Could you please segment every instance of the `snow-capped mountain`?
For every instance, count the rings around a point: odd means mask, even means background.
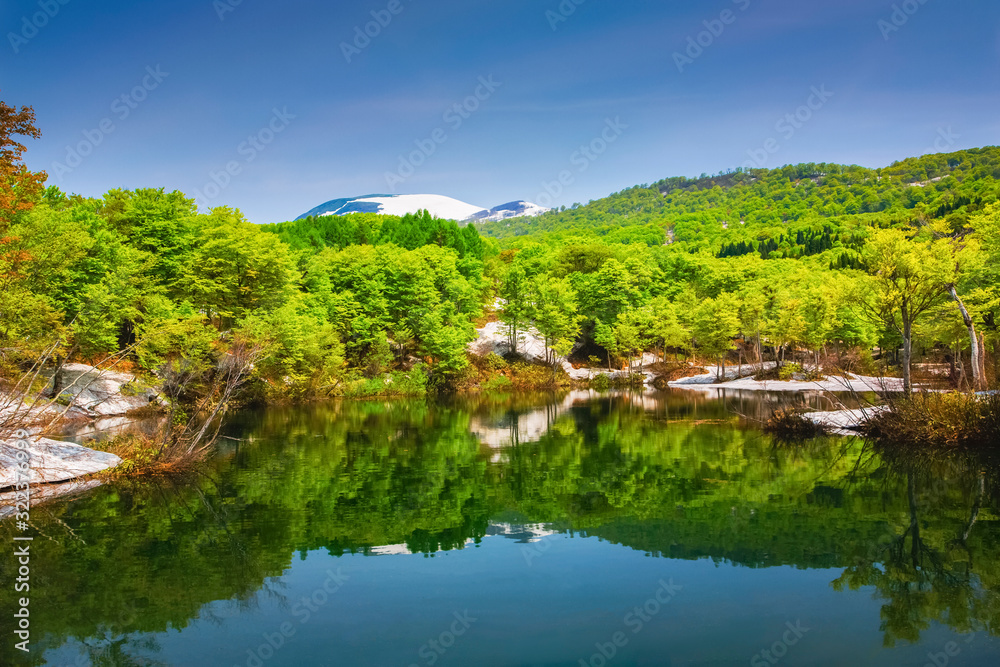
[[[489,210],[449,197],[438,195],[381,195],[375,194],[362,197],[338,199],[327,202],[309,211],[297,219],[303,219],[311,216],[346,215],[350,213],[375,213],[400,216],[420,210],[426,210],[436,217],[461,221],[482,221],[499,220],[520,216],[536,216],[548,211],[549,209],[523,201],[510,202]]]
[[[508,218],[519,217],[535,217],[549,211],[550,209],[528,202],[519,200],[498,206],[488,211],[481,212],[474,215],[473,219],[477,221],[500,221]]]

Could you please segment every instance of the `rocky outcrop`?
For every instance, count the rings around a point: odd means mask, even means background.
[[[897,378],[881,378],[853,375],[842,377],[829,377],[817,380],[755,380],[751,377],[744,377],[717,384],[713,373],[668,383],[672,387],[713,392],[728,390],[767,391],[772,392],[800,392],[811,391],[873,393],[902,392],[902,381]]]
[[[478,338],[469,344],[468,348],[471,353],[480,356],[486,356],[492,353],[502,356],[509,354],[512,350],[504,325],[500,322],[492,322],[477,330]],[[534,363],[547,363],[547,350],[544,339],[533,329],[518,333],[517,353],[527,361]],[[604,374],[613,380],[628,378],[630,372],[626,370],[612,371],[596,368],[575,368],[568,362],[564,360],[560,365],[569,377],[575,381],[587,381]],[[643,356],[642,363],[646,365],[655,363],[656,359],[654,355],[647,354]],[[656,377],[654,373],[644,372],[645,384],[650,385]]]
[[[29,481],[32,485],[62,482],[109,469],[121,464],[121,459],[113,454],[92,450],[75,444],[43,438],[28,438],[28,446],[23,449],[17,449],[11,441],[0,442],[0,489],[6,489],[22,481]],[[27,480],[19,479],[17,451],[27,451],[29,455]]]
[[[73,408],[89,417],[103,417],[123,415],[160,400],[158,393],[152,388],[140,386],[136,377],[130,374],[103,370],[84,364],[65,364],[62,369],[63,379],[63,388],[60,394],[59,402],[65,404],[71,403]]]
[[[6,424],[6,432],[0,435],[9,438],[17,424],[34,435],[62,421],[61,428],[80,432],[109,430],[121,426],[119,422],[130,420],[124,415],[162,399],[155,390],[139,385],[135,376],[124,373],[105,371],[83,364],[67,364],[62,367],[61,391],[54,401],[37,396],[33,401],[26,397],[7,394],[0,397],[0,420]],[[28,481],[32,486],[31,496],[35,500],[86,490],[98,482],[81,482],[79,478],[118,466],[122,459],[112,454],[93,450],[76,444],[34,436],[29,437],[26,449],[16,449],[13,439],[0,440],[0,490],[10,489],[20,482]],[[26,451],[29,455],[26,479],[18,475],[18,451]],[[0,518],[9,503],[5,499],[8,494],[0,493]],[[47,378],[52,381],[51,371]]]
[[[478,338],[469,344],[469,351],[479,356],[485,356],[493,353],[502,356],[509,354],[512,350],[503,322],[491,322],[481,329],[477,330]],[[530,362],[545,363],[546,359],[546,350],[545,341],[534,329],[518,333],[517,353]]]

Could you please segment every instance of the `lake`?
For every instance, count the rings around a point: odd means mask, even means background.
[[[831,437],[795,444],[777,442],[752,424],[776,403],[805,402],[829,410],[829,397],[675,391],[642,394],[493,396],[412,401],[348,402],[244,412],[233,417],[206,472],[192,479],[117,483],[34,510],[31,597],[33,660],[26,661],[7,637],[0,652],[2,664],[291,666],[612,665],[1000,665],[1000,497],[996,465],[974,458],[917,454],[881,456],[858,438]],[[10,619],[17,600],[10,586],[3,586],[0,613]],[[5,582],[13,578],[13,558],[0,560]],[[8,545],[13,529],[9,522],[0,526]]]

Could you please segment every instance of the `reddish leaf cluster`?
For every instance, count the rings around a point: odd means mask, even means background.
[[[22,156],[27,148],[14,137],[21,136],[39,138],[42,134],[34,124],[35,118],[34,110],[29,107],[23,107],[19,110],[0,101],[0,231],[6,230],[17,214],[30,209],[41,194],[47,176],[46,172],[30,172],[23,163]]]

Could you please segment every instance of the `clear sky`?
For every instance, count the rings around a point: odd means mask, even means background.
[[[751,163],[757,167],[821,161],[881,166],[912,155],[1000,143],[1000,3],[995,0],[695,0],[376,0],[323,2],[304,0],[5,0],[0,7],[0,100],[35,107],[43,138],[29,144],[29,167],[50,172],[50,182],[69,192],[97,196],[114,187],[165,187],[196,195],[200,206],[233,205],[259,223],[291,219],[326,200],[375,193],[444,194],[487,208],[515,199],[570,205],[663,177],[717,172]]]

